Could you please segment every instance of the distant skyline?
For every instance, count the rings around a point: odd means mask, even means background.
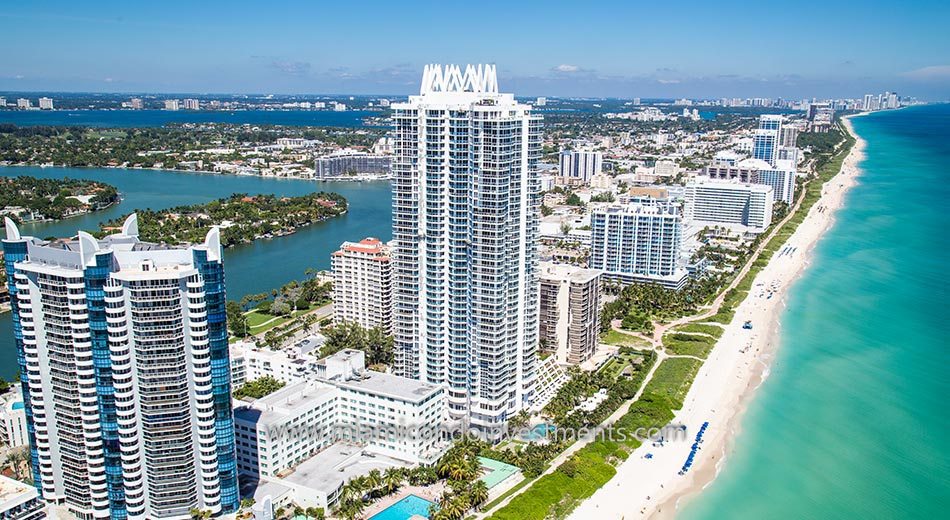
[[[425,63],[497,63],[501,90],[527,96],[707,98],[732,97],[852,97],[889,90],[927,100],[950,100],[950,40],[944,23],[950,18],[950,3],[925,0],[908,9],[897,3],[878,1],[806,1],[780,5],[733,1],[641,4],[624,0],[585,4],[555,1],[514,3],[485,0],[477,3],[401,2],[276,2],[264,4],[240,1],[192,3],[173,1],[143,5],[118,1],[77,2],[51,1],[6,5],[0,15],[0,29],[8,46],[0,58],[0,91],[22,91],[197,93],[352,94],[406,95],[416,92]]]

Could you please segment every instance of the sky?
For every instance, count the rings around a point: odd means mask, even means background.
[[[582,2],[496,0],[426,2],[418,1],[337,1],[203,2],[35,1],[4,4],[0,11],[0,91],[329,94],[408,94],[416,92],[425,63],[495,63],[501,90],[527,96],[710,98],[727,97],[854,97],[888,90],[928,100],[950,100],[950,1],[802,0],[791,2],[756,1],[644,2],[637,0]]]

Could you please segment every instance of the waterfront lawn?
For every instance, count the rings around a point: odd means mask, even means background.
[[[670,333],[663,336],[663,344],[668,353],[678,355],[686,355],[693,356],[705,359],[716,343],[716,339],[708,335],[702,334]]]
[[[643,339],[611,329],[601,336],[601,342],[606,344],[618,346],[624,346],[644,349],[649,348],[649,342]]]
[[[617,472],[612,462],[625,459],[628,454],[618,443],[605,440],[599,440],[587,445],[562,464],[553,472],[534,481],[529,489],[514,498],[503,508],[494,513],[490,518],[494,520],[543,520],[550,517],[557,518],[565,518],[576,506],[582,500],[589,497],[598,489],[607,483]]]
[[[644,394],[653,394],[665,397],[669,399],[674,410],[681,409],[686,395],[703,361],[691,358],[666,358],[659,366],[645,389]]]
[[[625,350],[613,357],[598,370],[610,376],[612,380],[618,379],[627,367],[632,367],[633,371],[639,370],[645,362],[645,355],[636,352]]]
[[[724,328],[716,325],[697,323],[689,323],[674,328],[673,330],[679,332],[699,333],[711,336],[717,339],[721,337],[724,332]]]

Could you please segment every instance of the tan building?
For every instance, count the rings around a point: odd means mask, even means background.
[[[600,271],[561,264],[542,263],[541,268],[540,309],[540,337],[543,344],[554,350],[557,362],[561,364],[580,364],[592,357],[598,344],[600,299],[599,295]]]
[[[339,250],[331,254],[331,266],[334,278],[333,295],[334,321],[340,323],[345,321],[357,323],[366,328],[381,327],[388,335],[392,331],[392,276],[390,248],[377,238],[366,238],[358,242],[344,242]]]

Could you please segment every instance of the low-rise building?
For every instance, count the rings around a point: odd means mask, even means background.
[[[14,448],[29,445],[29,440],[27,433],[27,425],[25,409],[21,390],[18,388],[9,394],[3,405],[2,413],[0,411],[0,441],[4,445],[10,448]]]
[[[40,497],[35,487],[7,477],[0,475],[0,519],[7,520],[40,520],[49,518],[46,504]]]
[[[344,350],[314,363],[314,371],[303,380],[289,385],[269,395],[251,402],[238,401],[235,405],[235,429],[238,471],[247,479],[286,484],[309,496],[313,507],[332,507],[338,498],[340,488],[351,477],[365,473],[373,461],[397,461],[398,465],[435,462],[447,447],[442,435],[447,417],[445,389],[441,386],[365,369],[365,353],[354,350]]]
[[[314,179],[326,179],[354,175],[367,175],[382,176],[390,174],[391,155],[365,153],[361,152],[346,151],[339,153],[314,158]]]

